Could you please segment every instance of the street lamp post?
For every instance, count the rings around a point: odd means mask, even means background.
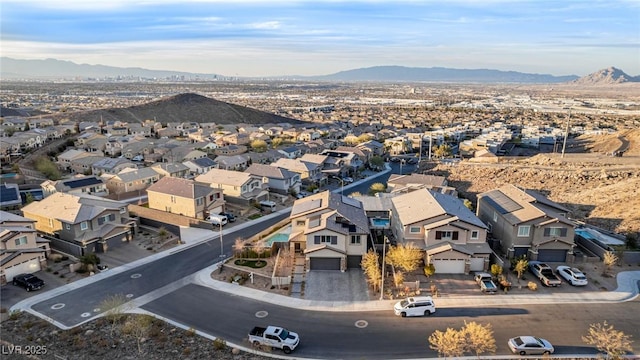
[[[221,249],[220,257],[222,258],[224,257],[223,244],[222,226],[222,221],[220,221],[219,224],[219,233]]]
[[[381,271],[381,281],[380,300],[383,300],[384,295],[384,291],[385,269],[386,246],[388,241],[388,237],[384,236],[383,249],[383,257]]]

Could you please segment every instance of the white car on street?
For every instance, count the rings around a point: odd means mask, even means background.
[[[410,297],[405,299],[398,302],[394,305],[394,311],[395,315],[404,317],[411,316],[427,316],[433,314],[436,310],[432,297],[428,296],[419,296],[415,297]]]
[[[557,274],[563,278],[573,286],[584,286],[588,284],[588,281],[586,277],[579,269],[566,266],[558,266],[556,269]]]
[[[509,339],[508,344],[510,349],[514,354],[527,355],[531,354],[534,355],[545,355],[552,354],[554,351],[552,344],[547,340],[532,336],[521,336]]]

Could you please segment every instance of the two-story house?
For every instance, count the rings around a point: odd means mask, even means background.
[[[292,229],[289,238],[291,250],[304,253],[307,265],[306,270],[339,270],[344,272],[349,268],[360,268],[362,257],[366,252],[370,233],[366,214],[361,202],[330,191],[326,191],[297,200],[294,204],[289,217]]]
[[[526,256],[531,260],[546,262],[558,262],[573,261],[574,237],[575,223],[567,218],[569,210],[534,191],[519,188],[510,184],[478,195],[477,215],[488,225],[493,238],[499,241],[502,249],[509,258]]]
[[[185,165],[181,163],[168,163],[156,163],[151,166],[162,178],[167,176],[172,177],[185,178],[189,173],[190,169]]]
[[[196,181],[208,184],[213,188],[220,189],[223,191],[225,200],[231,203],[246,205],[268,199],[268,192],[260,177],[247,173],[235,171],[219,169],[210,169],[207,173],[199,175],[195,178]]]
[[[34,225],[35,221],[27,218],[4,211],[0,211],[0,284],[5,284],[12,281],[14,276],[23,273],[33,273],[39,271],[47,266],[47,257],[50,252],[49,241],[37,236],[37,232]]]
[[[313,163],[307,162],[300,159],[293,159],[281,158],[269,165],[273,166],[280,167],[299,174],[302,182],[308,184],[319,184],[323,179],[326,180],[322,172],[322,168],[318,165]]]
[[[437,273],[450,273],[467,274],[471,271],[484,271],[488,270],[491,249],[487,242],[487,226],[457,198],[452,196],[430,191],[425,189],[422,189],[392,197],[391,229],[398,242],[406,244],[411,243],[416,247],[425,250],[425,264],[433,264]]]
[[[76,256],[81,256],[91,253],[105,252],[110,248],[119,246],[131,240],[136,230],[136,221],[129,217],[128,204],[123,202],[111,200],[90,195],[77,195],[57,192],[39,201],[35,201],[23,207],[23,216],[35,220],[35,227],[39,232],[47,235],[52,247]]]
[[[111,194],[121,194],[129,192],[140,191],[144,190],[152,184],[156,182],[160,179],[160,174],[150,167],[149,168],[131,169],[127,168],[114,175],[106,174],[108,175],[103,175],[103,179],[106,179],[106,186]]]
[[[252,174],[258,177],[262,178],[263,183],[267,185],[270,192],[274,192],[282,194],[299,193],[301,184],[300,174],[290,171],[286,169],[268,165],[260,164],[251,164],[244,172]]]
[[[192,180],[172,177],[164,177],[147,189],[149,208],[200,219],[204,219],[209,213],[218,213],[224,210],[224,201],[221,189],[215,189],[206,184],[196,182]]]
[[[204,157],[198,159],[190,160],[183,163],[189,170],[189,173],[193,175],[197,175],[205,173],[210,170],[217,167],[217,162],[208,157]]]
[[[76,194],[81,194],[83,193],[98,196],[105,196],[109,194],[107,187],[103,179],[92,174],[91,176],[76,176],[70,179],[60,180],[56,181],[48,180],[44,181],[40,186],[43,191],[43,196],[45,197],[57,192],[62,192]]]

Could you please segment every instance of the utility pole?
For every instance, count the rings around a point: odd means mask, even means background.
[[[430,131],[429,138],[429,151],[428,160],[431,161],[432,147],[432,134]]]
[[[569,130],[569,126],[571,114],[571,108],[569,108],[569,110],[566,124],[564,140],[563,142],[561,158],[564,158],[566,145]]]

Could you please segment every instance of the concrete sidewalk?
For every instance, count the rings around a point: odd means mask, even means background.
[[[632,300],[637,297],[640,290],[640,271],[620,272],[617,277],[618,288],[614,291],[593,291],[578,293],[563,293],[541,294],[533,293],[525,295],[495,295],[461,296],[439,297],[435,299],[436,305],[441,308],[460,307],[472,307],[510,305],[551,304],[560,303],[612,303]],[[301,309],[320,311],[372,311],[391,310],[396,300],[356,301],[351,302],[339,301],[334,302],[328,301],[318,301],[295,298],[258,290],[212,279],[210,274],[217,269],[217,264],[199,272],[194,278],[195,283],[215,289],[269,303]]]

